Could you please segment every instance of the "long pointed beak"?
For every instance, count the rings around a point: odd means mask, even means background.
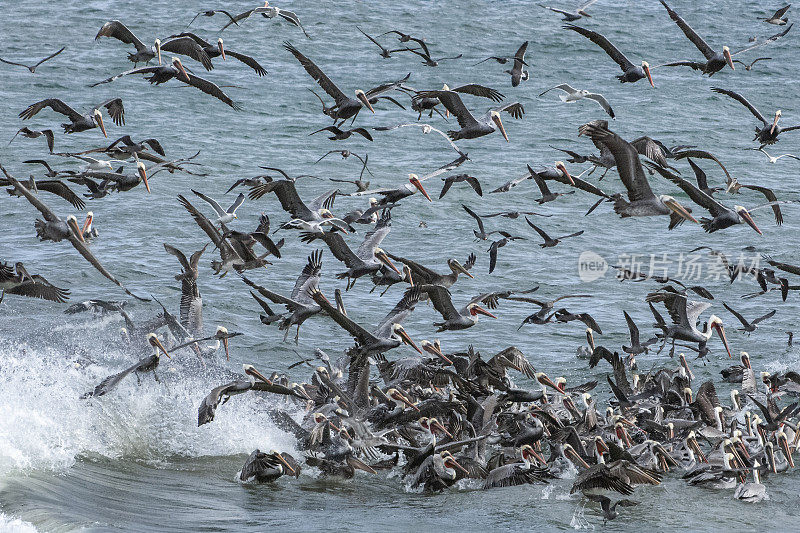
[[[226,56],[223,43],[220,39],[220,41],[218,41],[218,48],[223,59],[224,60],[226,60]]]
[[[151,193],[151,190],[149,184],[147,175],[146,170],[144,167],[138,167],[138,171],[141,178],[145,186],[148,193]]]
[[[482,314],[489,317],[494,318],[498,318],[493,314],[487,310],[479,306],[475,305],[472,309],[476,313]]]
[[[374,109],[368,99],[365,93],[361,92],[360,91],[358,95],[357,96],[360,101],[373,113],[375,113]]]
[[[229,339],[226,337],[222,339],[222,343],[224,347],[226,355],[226,360],[230,360],[229,345]]]
[[[697,442],[696,438],[692,438],[687,441],[692,448],[693,452],[697,455],[701,462],[709,463],[704,453],[700,447],[698,442]]]
[[[291,475],[295,475],[297,473],[296,472],[292,466],[285,460],[280,453],[275,454],[278,459],[291,473]]]
[[[723,55],[729,67],[733,70],[735,70],[735,68],[730,51],[726,49],[727,50],[723,50]]]
[[[108,137],[104,124],[104,123],[101,112],[100,114],[95,115],[98,125],[100,128],[106,139]]]
[[[460,272],[472,279],[474,279],[474,277],[464,266],[459,263],[456,263],[456,269]]]
[[[405,344],[409,345],[415,349],[418,353],[422,354],[422,352],[417,346],[406,332],[402,329],[396,331]]]
[[[398,391],[397,394],[398,399],[406,406],[415,410],[418,412],[420,411],[418,407],[415,405],[406,397]]]
[[[565,394],[548,376],[543,374],[537,377],[537,381],[538,381],[542,384],[552,388],[553,389],[563,395]]]
[[[716,323],[711,327],[715,328],[723,343],[727,353],[730,359],[732,357],[731,353],[723,326]]]
[[[163,352],[163,354],[167,356],[168,358],[172,358],[168,352],[161,342],[157,337],[152,337],[151,340],[151,344],[155,346]]]
[[[418,179],[409,179],[410,183],[419,190],[428,201],[432,202],[432,200],[429,194],[427,193],[422,184]]]
[[[510,143],[509,138],[502,123],[502,121],[499,115],[493,115],[492,119],[495,123],[506,141]]]
[[[378,259],[387,266],[393,270],[399,275],[402,276],[402,274],[398,268],[394,264],[385,253],[379,252],[374,255]]]
[[[189,77],[182,63],[183,62],[177,61],[177,66],[183,76],[183,81],[187,82],[188,84],[189,80]]]
[[[579,463],[585,468],[590,468],[590,466],[574,449],[570,448],[568,448],[565,453],[567,452]]]
[[[82,228],[81,229],[81,235],[85,235],[91,226],[92,222],[92,217],[88,215],[87,215],[86,219]]]
[[[789,446],[787,438],[782,436],[778,440],[782,450],[787,460],[792,468],[794,468],[794,463],[791,450]]]
[[[650,84],[654,89],[655,87],[651,74],[651,72],[649,66],[644,66],[643,69],[646,76]]]
[[[674,200],[665,201],[665,205],[671,210],[678,214],[682,219],[689,220],[695,223],[699,223],[691,214],[686,208]]]
[[[568,171],[564,165],[559,164],[556,168],[561,171],[568,180],[570,184],[574,187],[575,183],[573,179]]]
[[[430,343],[424,345],[423,348],[426,351],[441,358],[445,361],[450,365],[453,365],[452,361],[446,356],[443,353],[435,344]]]
[[[267,378],[257,370],[254,368],[250,368],[248,371],[251,375],[263,382],[272,385],[272,381]]]
[[[770,466],[773,473],[777,474],[777,466],[775,461],[774,452],[772,448],[773,447],[768,447],[769,449],[769,456]]]
[[[73,218],[69,218],[67,222],[68,225],[72,230],[75,235],[81,242],[85,242],[83,234],[78,226],[77,221]]]
[[[741,218],[753,229],[760,235],[763,235],[762,231],[758,228],[749,212],[743,209],[738,213]]]
[[[770,129],[770,135],[772,135],[777,125],[780,118],[780,116],[776,111],[773,123]]]
[[[437,420],[432,424],[432,425],[447,435],[449,438],[454,439],[453,435]]]
[[[470,473],[462,466],[451,456],[449,456],[448,461],[464,473],[468,475]]]

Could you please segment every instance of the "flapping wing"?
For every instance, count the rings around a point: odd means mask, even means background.
[[[566,24],[564,28],[574,31],[586,37],[599,46],[619,65],[623,72],[635,67],[629,59],[604,36],[596,32],[571,24]]]
[[[111,117],[113,122],[118,126],[121,126],[125,124],[123,103],[121,98],[115,98],[106,101],[98,105],[97,108],[104,107]]]
[[[438,285],[423,285],[425,286],[420,286],[422,291],[427,293],[437,312],[439,312],[445,320],[456,318],[460,316],[459,312],[454,306],[451,299],[450,291],[445,287]]]
[[[495,89],[472,83],[474,84],[467,84],[452,88],[449,90],[456,92],[478,96],[486,98],[496,102],[503,101],[504,95]]]
[[[771,205],[775,218],[776,224],[780,225],[783,223],[783,219],[779,204],[774,202],[779,202],[773,190],[766,187],[755,185],[741,185],[741,187],[759,192],[763,194]]]
[[[317,65],[305,56],[288,41],[284,43],[284,48],[293,54],[307,72],[320,86],[325,92],[335,100],[337,105],[341,105],[349,99],[327,76]]]
[[[118,20],[112,20],[104,24],[98,32],[95,38],[95,41],[101,37],[109,37],[117,39],[124,43],[134,45],[138,52],[147,51],[150,49],[139,39],[122,23]]]
[[[743,105],[759,120],[766,125],[768,122],[758,110],[746,99],[741,95],[733,91],[728,90],[717,87],[712,87],[712,91],[716,93],[723,94],[730,97],[737,101]]]
[[[219,86],[205,79],[196,76],[188,72],[188,84],[199,89],[203,92],[212,96],[220,100],[236,110],[241,110],[241,107],[237,104],[221,90]]]
[[[716,55],[714,51],[687,23],[662,0],[660,0],[662,4],[666,9],[670,17],[683,32],[686,36],[701,52],[708,61]]]
[[[52,98],[43,100],[30,105],[18,115],[24,120],[29,119],[46,107],[50,107],[53,111],[67,116],[70,120],[75,121],[79,120],[82,118],[81,114],[76,111],[59,99]]]
[[[206,70],[212,70],[213,66],[210,58],[208,54],[195,40],[187,36],[172,39],[161,44],[161,50],[191,57],[202,64]]]

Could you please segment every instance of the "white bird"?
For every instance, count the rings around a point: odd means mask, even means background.
[[[372,128],[376,131],[387,131],[399,128],[408,127],[419,127],[423,134],[428,134],[433,131],[444,137],[451,146],[459,155],[463,156],[465,155],[451,139],[446,133],[428,124],[422,123],[408,123],[404,124],[400,124],[392,126],[378,127]]]
[[[114,159],[108,160],[98,159],[91,157],[73,154],[72,156],[87,163],[85,170],[90,171],[113,171],[112,163],[123,164],[127,161]]]
[[[235,212],[241,206],[245,199],[244,194],[240,193],[236,199],[227,210],[223,209],[221,205],[213,199],[197,191],[192,189],[192,192],[205,201],[210,204],[218,216],[217,222],[224,224],[229,223],[238,218]]]
[[[800,161],[800,157],[792,154],[783,154],[779,156],[773,157],[762,148],[757,149],[751,149],[762,152],[768,159],[769,163],[774,164],[780,159],[784,157],[789,157],[796,160]]]
[[[559,95],[559,98],[566,103],[572,103],[587,98],[596,101],[606,112],[613,120],[615,117],[613,110],[607,100],[600,94],[596,93],[592,93],[586,90],[578,90],[567,84],[560,84],[539,94],[540,97],[550,91],[557,89],[564,91],[567,95]]]

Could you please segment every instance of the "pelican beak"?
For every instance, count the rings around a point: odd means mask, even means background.
[[[453,435],[437,420],[434,420],[432,426],[438,429],[447,435],[449,438],[454,439]]]
[[[159,349],[163,354],[169,358],[171,358],[170,354],[168,352],[161,342],[156,336],[152,336],[150,339],[150,344],[155,347]]]
[[[407,397],[398,391],[397,390],[396,395],[398,400],[399,400],[408,407],[413,409],[417,411],[418,412],[420,411],[418,407],[411,402]]]
[[[226,56],[223,43],[223,42],[222,38],[218,39],[218,48],[223,59],[224,60],[226,60]]]
[[[226,360],[230,360],[229,347],[229,340],[226,336],[221,339],[225,350],[226,356]]]
[[[686,208],[673,199],[669,199],[663,203],[671,210],[677,214],[682,218],[686,220],[689,220],[695,223],[699,223],[691,214]]]
[[[480,314],[493,318],[497,318],[495,315],[483,308],[477,305],[473,305],[472,310],[473,314]]]
[[[564,454],[569,453],[575,461],[581,464],[586,469],[590,468],[590,465],[570,446],[564,450]]]
[[[155,46],[159,65],[162,65],[161,43],[160,39],[156,39],[155,42]]]
[[[451,456],[450,455],[446,461],[466,474],[469,475],[469,472],[463,467]]]
[[[609,452],[609,448],[605,442],[601,439],[596,439],[595,441],[595,445],[597,449],[600,454]],[[617,433],[619,437],[620,429],[620,428],[617,428]]]
[[[402,276],[402,273],[400,271],[383,251],[379,251],[375,253],[375,257],[398,274],[398,275]]]
[[[183,76],[183,80],[187,82],[188,84],[189,80],[189,77],[180,59],[176,58],[173,61],[173,65],[177,66],[178,70],[179,69]]]
[[[436,344],[430,343],[426,343],[423,345],[423,349],[428,352],[441,358],[449,364],[447,365],[453,365],[452,360],[445,356],[441,350]]]
[[[545,465],[546,465],[546,461],[542,455],[541,455],[531,448],[531,449],[526,452],[528,453],[534,457],[540,464]]]
[[[319,303],[320,303],[320,301],[327,303],[327,304],[332,306],[332,305],[328,299],[324,295],[321,291],[316,291],[312,294],[312,298]]]
[[[768,446],[768,455],[770,463],[770,466],[773,473],[777,474],[777,468],[774,455],[774,451],[772,446]]]
[[[794,468],[794,464],[792,456],[792,452],[788,444],[788,440],[784,434],[780,436],[778,440],[782,450],[787,460],[792,468]]]
[[[501,120],[499,114],[495,114],[491,116],[493,121],[496,124],[504,138],[509,143],[509,139]]]
[[[732,357],[731,353],[726,336],[724,331],[724,327],[719,323],[715,322],[711,327],[715,328],[723,343],[727,353],[730,359]]]
[[[76,219],[71,216],[67,220],[68,225],[75,235],[81,242],[85,242],[84,235],[83,237],[83,232],[81,232]]]
[[[258,379],[263,382],[272,385],[272,381],[267,378],[257,370],[253,367],[249,367],[247,371],[247,373]]]
[[[749,212],[743,208],[737,211],[741,218],[753,229],[760,235],[763,235],[762,231],[758,228]]]
[[[275,453],[276,458],[291,472],[291,476],[296,474],[296,472],[292,466],[283,458],[282,454],[278,453]]]
[[[652,77],[649,65],[645,62],[642,67],[647,78],[650,84],[654,89],[655,87]]]
[[[776,111],[773,123],[770,129],[770,135],[772,135],[777,125],[781,115],[779,111]]]
[[[700,447],[698,441],[697,443],[696,437],[693,436],[687,439],[687,443],[700,460],[702,462],[709,463],[704,453]]]
[[[539,373],[536,377],[537,381],[543,385],[550,387],[564,396],[565,393],[559,389],[557,385],[544,373]]]
[[[359,91],[357,95],[357,98],[373,113],[375,113],[374,109],[369,101],[369,100],[366,95],[363,91]]]
[[[632,444],[627,431],[621,423],[616,429],[616,433],[619,438],[626,443],[629,448]]]
[[[95,116],[95,120],[97,124],[101,130],[104,135],[105,138],[108,138],[107,132],[105,128],[104,123],[102,116],[102,111],[101,113],[98,109],[97,111],[94,116]]]
[[[729,48],[727,46],[723,47],[723,55],[729,67],[733,70],[735,70],[735,68]]]
[[[346,460],[348,464],[352,467],[366,472],[372,474],[378,474],[375,470],[367,464],[360,460],[354,457],[350,456]]]
[[[146,171],[146,168],[142,165],[138,166],[137,167],[138,172],[146,188],[148,193],[151,193],[151,191]]]
[[[474,279],[474,277],[464,266],[457,262],[455,262],[455,269],[472,279]]]
[[[556,165],[556,169],[562,172],[562,174],[566,177],[570,184],[570,185],[574,186],[575,184],[573,179],[563,163],[559,161]]]
[[[80,233],[81,235],[85,235],[87,231],[88,231],[92,224],[93,216],[92,214],[87,214],[87,216],[83,226]]]
[[[432,202],[432,200],[430,196],[426,191],[423,186],[421,182],[418,178],[414,177],[409,179],[409,182],[420,191],[423,195],[428,201]]]
[[[403,271],[404,271],[406,279],[408,282],[412,287],[414,286],[414,282],[412,272],[410,268],[406,265],[404,265]]]
[[[422,354],[422,352],[413,341],[404,329],[401,328],[397,330],[397,333],[401,338],[404,343],[414,348],[418,353]]]

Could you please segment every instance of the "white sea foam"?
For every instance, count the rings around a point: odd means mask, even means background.
[[[31,523],[12,517],[0,512],[0,531],[7,533],[34,533],[38,531]]]

